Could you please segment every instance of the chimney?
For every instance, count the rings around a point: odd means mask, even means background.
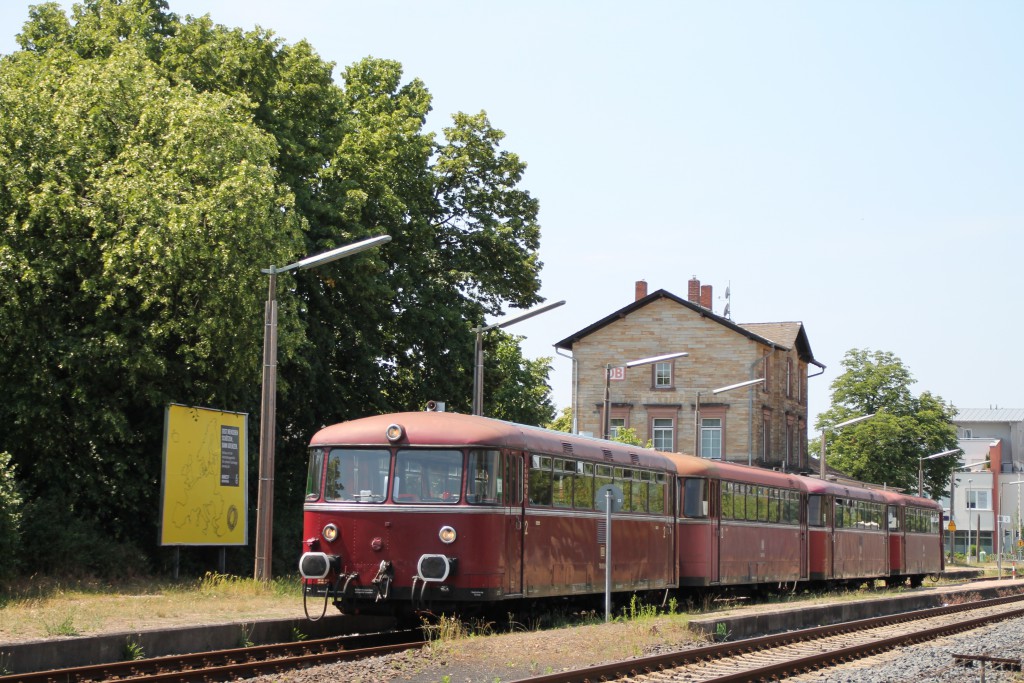
[[[705,309],[712,310],[712,285],[702,285],[700,288],[700,303]]]
[[[648,288],[647,284],[645,280],[638,280],[635,284],[635,302],[647,296],[648,294]]]
[[[688,282],[688,301],[699,304],[701,295],[700,293],[701,289],[700,281],[695,276]]]

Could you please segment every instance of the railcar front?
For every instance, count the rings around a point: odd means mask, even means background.
[[[514,425],[484,418],[449,413],[419,412],[369,417],[328,427],[313,436],[304,512],[304,552],[299,560],[305,594],[332,601],[343,613],[402,615],[425,609],[441,610],[467,604],[480,605],[521,595],[522,508],[524,489],[520,432]]]

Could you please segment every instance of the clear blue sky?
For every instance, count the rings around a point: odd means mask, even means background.
[[[913,391],[931,390],[960,407],[1023,407],[1024,365],[1020,300],[1024,289],[1024,1],[697,2],[417,1],[265,0],[169,0],[177,14],[206,15],[229,26],[270,28],[289,43],[306,38],[324,58],[343,66],[368,55],[399,60],[408,78],[421,78],[435,97],[430,127],[444,127],[453,111],[487,111],[493,125],[507,132],[506,146],[530,164],[523,185],[541,201],[543,293],[548,300],[567,299],[566,306],[508,329],[525,337],[528,356],[554,355],[552,344],[631,301],[636,279],[685,297],[691,275],[715,287],[715,311],[721,313],[727,283],[735,322],[803,321],[815,357],[829,369],[810,381],[810,423],[827,405],[845,351],[853,347],[890,351],[902,359],[918,381]],[[30,2],[5,0],[0,8],[0,53],[10,53]],[[555,402],[570,404],[570,361],[554,356]]]

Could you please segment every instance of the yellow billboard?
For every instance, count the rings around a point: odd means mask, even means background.
[[[247,541],[247,414],[170,404],[165,412],[160,538],[160,545],[245,545]]]

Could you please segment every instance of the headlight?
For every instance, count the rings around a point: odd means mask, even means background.
[[[331,523],[324,527],[322,534],[323,538],[328,542],[333,542],[337,539],[338,535],[338,530],[335,524]]]
[[[457,534],[453,527],[447,526],[443,526],[439,532],[439,537],[442,542],[446,544],[451,544],[456,540]]]
[[[392,424],[387,427],[386,434],[387,439],[392,443],[397,441],[402,438],[403,434],[403,429],[400,425],[396,424]]]

